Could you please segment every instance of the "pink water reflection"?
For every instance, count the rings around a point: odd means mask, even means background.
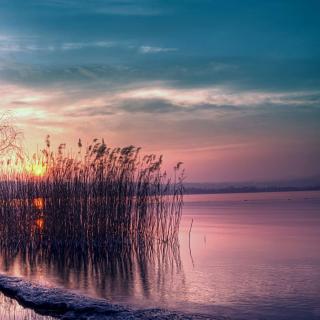
[[[217,307],[242,307],[248,310],[256,305],[270,304],[270,315],[272,311],[272,301],[281,301],[286,304],[295,303],[298,309],[302,301],[306,304],[303,312],[310,312],[316,316],[319,312],[320,300],[320,255],[319,251],[320,235],[320,192],[293,193],[286,193],[207,195],[187,196],[186,201],[180,236],[181,242],[181,253],[188,286],[188,300],[194,310],[207,308],[208,312],[216,312]],[[191,235],[191,258],[188,241],[191,219],[194,220]]]
[[[113,301],[140,307],[159,307],[220,316],[241,317],[247,319],[265,318],[270,319],[289,319],[291,314],[296,319],[318,319],[320,315],[320,192],[294,192],[284,193],[209,195],[186,196],[180,232],[180,252],[181,266],[172,260],[160,261],[137,256],[130,264],[130,269],[127,273],[117,265],[113,263],[105,265],[105,269],[98,271],[90,266],[78,268],[74,265],[49,262],[41,259],[32,265],[24,263],[20,256],[12,257],[14,261],[11,267],[6,266],[6,262],[0,256],[0,268],[8,273],[25,277],[45,284],[63,287],[93,296],[107,298]],[[194,219],[189,248],[189,230],[191,219]]]

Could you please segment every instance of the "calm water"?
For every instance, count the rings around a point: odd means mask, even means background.
[[[110,256],[91,265],[86,258],[72,252],[67,252],[57,255],[47,256],[37,255],[27,258],[25,254],[10,255],[2,253],[0,260],[0,270],[5,273],[24,277],[51,286],[57,286],[94,296],[107,298],[115,302],[137,307],[162,307],[178,310],[228,316],[235,319],[320,319],[320,192],[294,192],[290,193],[271,193],[186,196],[180,235],[180,248],[157,248],[152,251],[135,252],[114,257]],[[0,316],[8,305],[0,295]],[[189,246],[189,229],[192,218],[193,222]]]

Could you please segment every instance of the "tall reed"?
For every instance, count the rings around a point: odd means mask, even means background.
[[[103,247],[109,241],[124,242],[137,241],[145,243],[149,241],[172,242],[177,240],[183,201],[183,183],[184,175],[179,162],[174,169],[173,179],[168,178],[166,173],[161,170],[162,156],[148,155],[141,155],[141,150],[132,146],[121,148],[109,148],[103,140],[94,139],[92,144],[84,150],[80,139],[78,145],[78,151],[74,153],[67,151],[65,145],[61,144],[56,152],[52,151],[48,136],[45,149],[29,158],[20,156],[16,159],[0,163],[0,242],[7,245],[11,243],[19,245],[27,242],[36,245],[39,241],[50,244],[51,246],[70,243],[82,249],[87,246]]]

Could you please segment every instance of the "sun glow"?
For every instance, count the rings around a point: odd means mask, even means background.
[[[40,211],[43,210],[44,206],[44,198],[40,198],[42,197],[33,199],[33,201],[32,202],[35,208]]]
[[[43,230],[45,221],[44,222],[44,218],[41,217],[35,220],[35,224],[36,228],[40,230],[40,231]]]
[[[40,162],[35,162],[37,163],[32,163],[26,166],[26,172],[34,176],[39,177],[43,177],[45,174],[47,170],[47,169],[46,165]]]
[[[26,175],[32,177],[42,177],[46,174],[48,169],[46,164],[42,161],[38,159],[36,160],[11,161],[5,162],[5,164],[2,168],[3,172],[7,174],[11,174]]]

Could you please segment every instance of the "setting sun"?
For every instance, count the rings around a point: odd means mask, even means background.
[[[32,169],[32,173],[36,176],[43,176],[45,174],[46,170],[46,166],[45,166],[41,164],[37,164],[35,165],[34,165]]]
[[[26,157],[26,158],[22,160],[18,159],[13,156],[11,160],[6,161],[2,161],[1,173],[2,172],[6,174],[12,174],[23,175],[25,174],[30,177],[42,177],[47,173],[48,169],[48,167],[46,163],[44,163],[43,159],[38,158],[36,159],[30,159]]]
[[[46,165],[40,162],[35,162],[37,163],[33,163],[27,164],[25,168],[27,173],[28,173],[32,175],[37,177],[41,177],[44,176],[47,170],[47,169]]]

